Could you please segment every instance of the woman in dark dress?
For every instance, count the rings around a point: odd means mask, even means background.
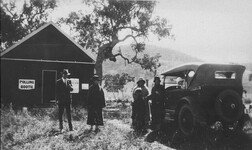
[[[144,133],[145,131],[145,118],[146,112],[145,103],[143,97],[142,89],[140,88],[136,88],[134,92],[135,97],[134,101],[132,105],[133,106],[132,108],[134,112],[133,116],[132,117],[132,126],[135,131],[140,133]]]
[[[98,127],[98,126],[102,126],[103,124],[102,108],[106,107],[105,106],[105,99],[103,90],[100,86],[99,84],[100,80],[98,76],[96,75],[94,75],[92,79],[91,79],[93,83],[90,87],[89,89],[88,96],[88,115],[87,124],[91,126],[90,130],[92,130],[94,125],[96,126],[95,129],[95,131],[99,131],[100,130]]]
[[[159,83],[161,82],[159,77],[155,77],[154,80],[154,86],[151,91],[151,94],[148,99],[151,99],[151,105],[152,121],[151,128],[154,130],[159,130],[160,128],[165,114],[164,109],[164,87]]]

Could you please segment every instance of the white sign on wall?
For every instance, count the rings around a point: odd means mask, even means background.
[[[89,88],[89,84],[85,83],[82,83],[82,90],[88,90]]]
[[[19,81],[18,86],[20,90],[31,90],[35,89],[35,80],[31,79],[19,79]]]
[[[77,78],[72,78],[68,79],[71,80],[71,84],[72,84],[73,91],[70,92],[73,93],[79,93],[79,79]]]

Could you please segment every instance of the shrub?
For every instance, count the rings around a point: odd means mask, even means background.
[[[53,108],[38,108],[40,107],[36,108],[37,107],[29,109],[29,113],[32,117],[36,117],[37,119],[41,120],[46,116],[47,116],[55,109]]]
[[[56,107],[53,107],[52,111],[50,111],[50,113],[48,115],[51,120],[58,120],[58,106],[54,106]]]
[[[79,121],[84,120],[85,120],[87,115],[87,111],[86,108],[79,106],[75,107],[73,107],[72,110],[72,116],[73,120]]]

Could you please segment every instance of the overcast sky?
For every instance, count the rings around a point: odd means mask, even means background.
[[[192,54],[192,55],[207,61],[243,62],[252,62],[252,0],[166,0],[168,1],[162,0],[157,6],[156,13],[168,19],[173,25],[173,32],[176,37],[176,41],[166,40],[162,40],[159,45],[181,51],[188,54]]]
[[[175,36],[175,40],[165,39],[160,41],[150,38],[149,43],[183,52],[206,61],[229,62],[239,63],[248,62],[252,62],[252,0],[159,0],[155,10],[155,14],[165,18],[170,21],[173,26],[172,32]],[[80,4],[81,0],[61,0],[59,6],[53,14],[54,15],[53,19],[62,16],[66,16],[71,11],[77,11],[84,8]]]

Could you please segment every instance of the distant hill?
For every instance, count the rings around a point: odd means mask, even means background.
[[[164,48],[153,45],[146,45],[146,49],[144,53],[146,53],[152,56],[157,55],[155,54],[160,54],[161,56],[160,60],[161,66],[158,70],[158,74],[160,74],[175,66],[190,62],[198,62],[203,61],[195,57],[186,54],[179,51],[173,50],[168,48]],[[112,62],[108,60],[104,62],[104,74],[108,74],[108,73],[112,74],[116,74],[127,73],[131,75],[132,76],[138,77],[142,76],[146,78],[152,78],[152,74],[148,74],[148,72],[144,71],[139,65],[132,63],[134,64],[127,64],[122,58],[118,57],[116,62]],[[121,51],[122,50],[123,55],[133,56],[134,54],[131,50],[130,44],[126,46],[120,46]],[[246,66],[246,70],[248,70],[252,71],[252,63],[243,63],[242,65]],[[118,47],[114,48],[118,50]]]
[[[161,66],[158,70],[158,74],[160,74],[165,71],[177,65],[190,62],[197,62],[202,61],[196,58],[178,51],[173,50],[152,45],[146,45],[146,49],[144,53],[146,53],[152,56],[157,55],[155,54],[160,54],[161,56],[160,60]],[[124,72],[136,77],[142,76],[146,78],[152,78],[152,75],[145,72],[139,65],[132,63],[134,64],[127,64],[123,59],[118,57],[116,62],[114,62],[108,61],[104,62],[104,74],[110,73],[111,74],[122,73]],[[120,46],[121,49],[124,55],[132,55],[134,54],[130,52],[132,51],[127,51],[127,50],[132,48],[129,46]]]
[[[168,70],[169,69],[175,66],[180,65],[185,63],[194,62],[198,62],[203,61],[195,57],[188,55],[184,53],[167,48],[164,48],[153,45],[148,45],[146,48],[146,52],[151,55],[156,55],[154,54],[159,53],[161,56],[160,60],[161,66],[158,71],[161,73]]]

